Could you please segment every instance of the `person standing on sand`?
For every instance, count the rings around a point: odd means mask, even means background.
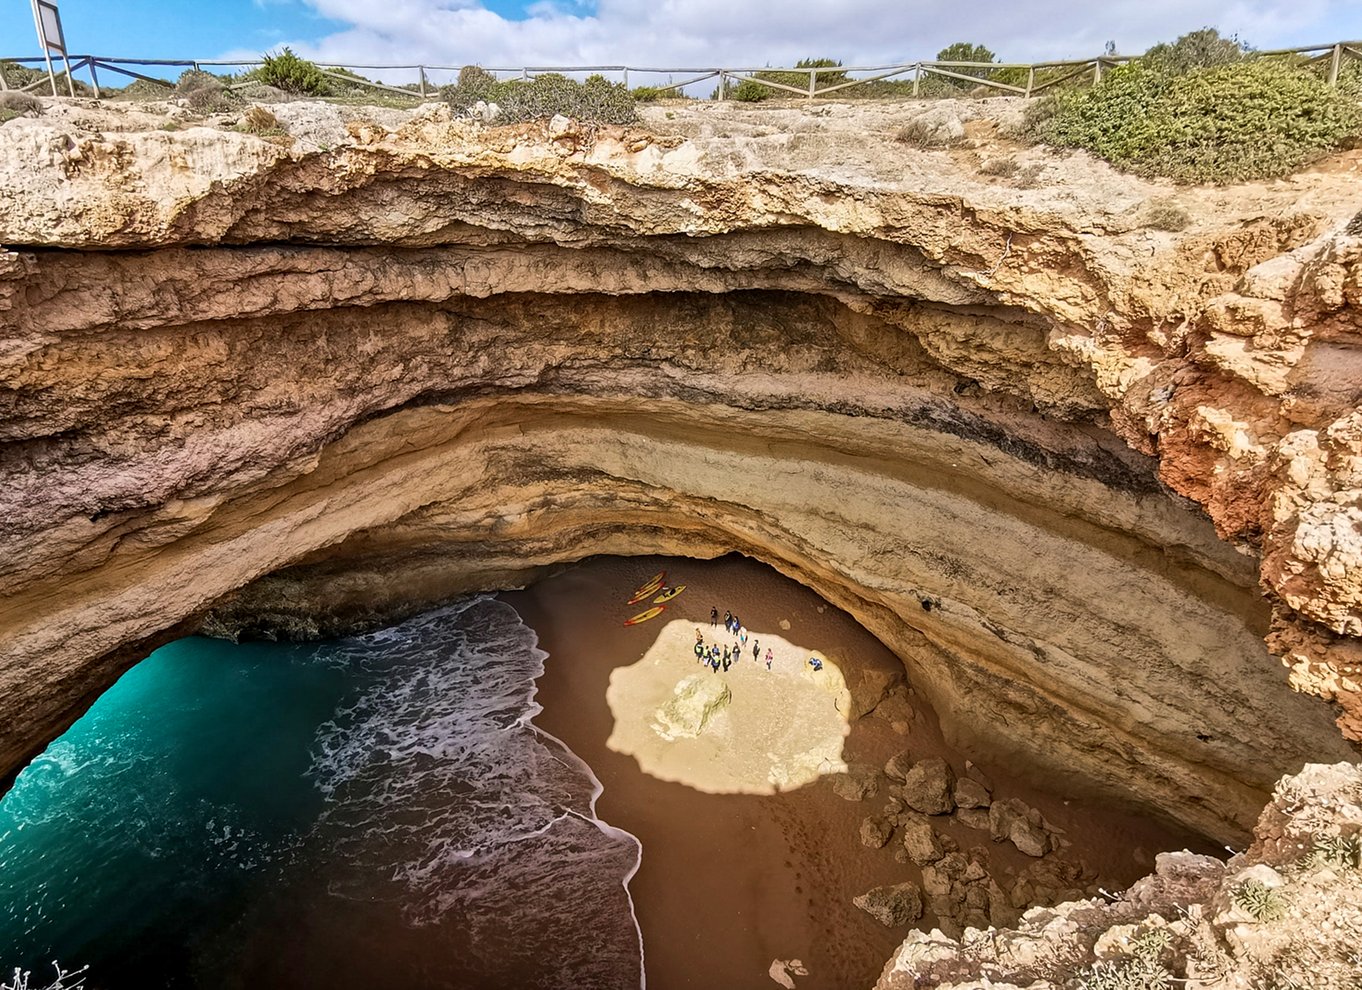
[[[725,651],[722,666],[724,672],[728,672],[731,666],[732,658],[726,649]]]
[[[773,652],[771,648],[768,648],[765,658],[766,668],[770,672],[773,659]]]
[[[754,640],[753,645],[753,656],[754,662],[759,662],[760,656],[759,641]]]
[[[698,644],[703,644],[703,635],[701,630],[698,626],[695,630],[696,642]]]
[[[694,652],[700,662],[707,663],[707,650],[702,642],[697,642],[694,647]]]
[[[739,639],[742,646],[745,647],[748,639],[747,631],[745,627],[740,627],[739,632]]]
[[[711,607],[710,617],[711,627],[714,627],[718,621],[718,613],[716,605]]]
[[[725,611],[724,620],[726,631],[731,631],[732,627],[733,617],[731,611]]]

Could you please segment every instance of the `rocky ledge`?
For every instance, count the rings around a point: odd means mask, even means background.
[[[705,106],[651,112],[640,128],[597,128],[562,120],[503,129],[453,120],[441,105],[409,113],[302,104],[276,108],[285,136],[257,137],[169,105],[115,109],[69,101],[0,127],[0,767],[10,772],[154,645],[189,630],[309,636],[399,614],[467,590],[510,587],[591,554],[748,554],[817,589],[892,647],[956,744],[1068,787],[1145,807],[1228,842],[1245,838],[1275,780],[1311,760],[1348,759],[1362,731],[1362,321],[1362,240],[1355,225],[1356,152],[1286,181],[1227,189],[1178,189],[1125,177],[1086,157],[1019,147],[1005,136],[1019,108],[1004,100],[955,105],[965,142],[932,152],[896,140],[912,104],[773,110]]]
[[[957,940],[935,931],[911,933],[884,970],[879,990],[1055,990],[1075,986],[1089,990],[1130,990],[1178,985],[1194,990],[1268,987],[1349,990],[1357,986],[1362,962],[1362,772],[1355,764],[1314,765],[1280,782],[1256,827],[1252,846],[1226,861],[1187,852],[1159,854],[1155,871],[1123,892],[1028,910],[1010,931],[969,927]]]

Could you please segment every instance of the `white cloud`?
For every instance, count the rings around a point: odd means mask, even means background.
[[[950,42],[966,40],[990,46],[1004,61],[1093,56],[1112,38],[1123,52],[1139,52],[1153,43],[1210,24],[1263,48],[1330,41],[1362,35],[1362,7],[1351,0],[1065,0],[845,0],[706,0],[600,0],[594,11],[574,0],[536,2],[521,21],[505,18],[469,0],[305,0],[320,14],[350,26],[313,44],[293,44],[300,53],[331,62],[520,65],[628,64],[638,66],[782,65],[806,56],[829,56],[860,64],[928,58]]]

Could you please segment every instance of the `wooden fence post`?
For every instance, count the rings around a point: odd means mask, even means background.
[[[816,69],[809,69],[809,79],[808,98],[811,102],[814,99],[816,91]]]
[[[623,85],[627,91],[629,87],[629,71],[627,67],[624,67],[623,72]]]
[[[95,62],[92,57],[87,60],[86,66],[88,69],[92,84],[95,99],[101,99],[101,94],[96,71]]]
[[[1028,68],[1028,73],[1025,94],[1025,98],[1030,98],[1032,94],[1032,89],[1034,85],[1035,77],[1035,66],[1033,65]]]
[[[1102,60],[1099,58],[1094,61],[1094,75],[1093,79],[1094,85],[1101,83],[1102,73]]]
[[[1336,87],[1341,63],[1343,46],[1340,42],[1333,47],[1327,81],[1327,84],[1332,87]]]
[[[914,73],[912,94],[913,98],[918,98],[920,94],[921,72],[923,70],[920,62],[915,65]]]
[[[424,66],[418,66],[419,80],[419,91],[421,96],[423,97],[427,96],[427,78],[425,72]]]

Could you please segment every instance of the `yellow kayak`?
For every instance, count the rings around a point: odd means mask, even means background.
[[[662,613],[665,609],[661,606],[654,606],[626,620],[623,624],[626,626],[632,626],[649,620]]]
[[[685,590],[686,585],[680,585],[668,589],[653,599],[654,604],[660,604],[669,601],[677,596]]]
[[[665,572],[660,572],[647,583],[636,590],[632,597],[628,600],[627,604],[636,604],[656,594],[662,588],[665,577]]]

